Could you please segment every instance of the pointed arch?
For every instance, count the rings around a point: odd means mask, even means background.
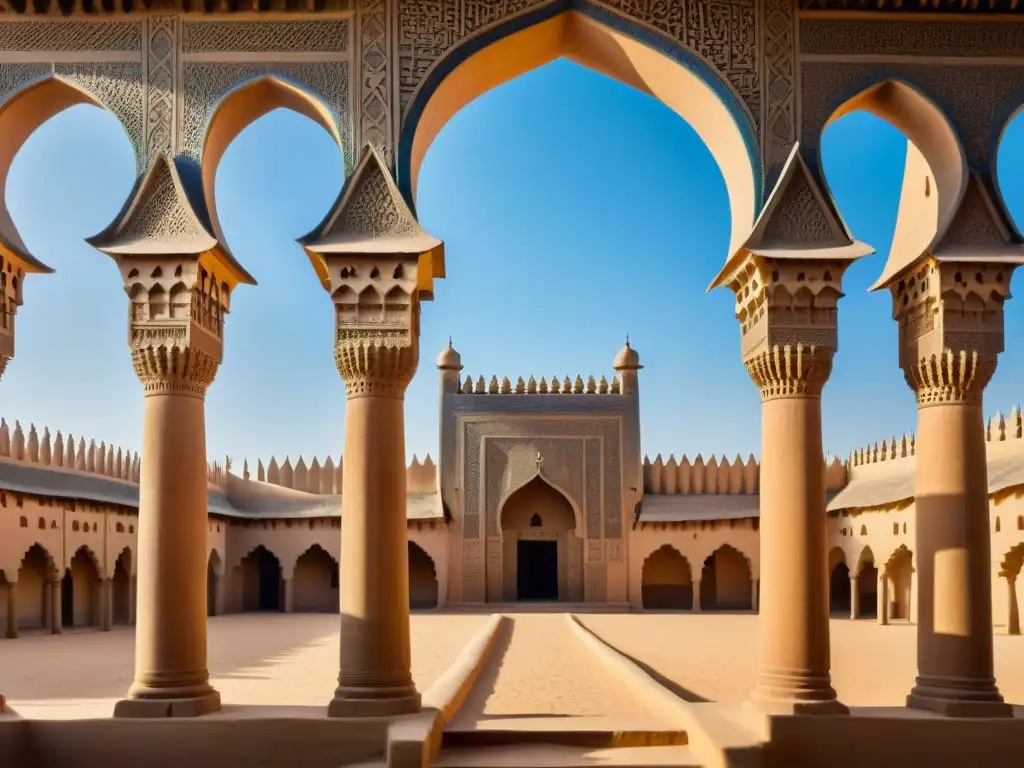
[[[855,111],[865,111],[889,123],[907,138],[907,150],[902,187],[895,229],[888,259],[874,287],[881,287],[925,252],[933,248],[948,228],[967,190],[968,168],[964,147],[950,119],[938,104],[918,88],[901,79],[886,77],[863,88],[840,104],[827,119],[821,129]]]
[[[829,551],[829,605],[831,614],[838,615],[850,616],[852,605],[852,586],[850,576],[851,571],[846,561],[846,554],[841,547],[836,546]]]
[[[720,168],[729,197],[732,223],[729,254],[733,253],[748,233],[763,200],[763,172],[754,120],[733,87],[702,57],[662,33],[588,0],[550,0],[468,37],[435,62],[412,95],[401,128],[396,164],[400,189],[413,209],[421,162],[441,129],[459,110],[484,93],[527,72],[564,57],[650,95],[680,115],[704,141]]]
[[[665,544],[649,554],[643,563],[641,573],[641,587],[642,605],[645,610],[690,610],[693,606],[693,587],[691,567],[686,557],[670,544]]]
[[[313,544],[297,557],[293,569],[293,611],[298,612],[312,612],[337,613],[339,604],[339,584],[340,574],[338,561],[319,544]]]
[[[111,618],[113,624],[126,625],[131,624],[134,613],[132,603],[132,576],[134,568],[131,547],[125,546],[118,555],[115,561],[111,582]]]
[[[408,544],[408,562],[410,586],[410,609],[432,609],[438,607],[438,582],[435,563],[433,559],[426,550],[417,543],[410,540]]]
[[[8,579],[13,575],[18,581],[19,629],[36,629],[49,625],[50,617],[47,610],[52,594],[49,586],[59,577],[55,560],[46,548],[40,544],[34,543],[23,553],[19,563],[10,572],[5,569]]]
[[[907,620],[911,619],[912,602],[915,597],[912,593],[914,566],[912,553],[905,544],[901,544],[890,556],[886,562],[884,572],[890,583],[890,618]]]
[[[305,87],[279,74],[267,73],[238,84],[217,102],[206,125],[201,153],[200,165],[204,199],[214,234],[223,247],[227,243],[217,215],[215,195],[215,181],[220,162],[227,148],[244,129],[263,116],[278,108],[289,109],[312,120],[323,128],[337,144],[344,160],[345,147],[343,147],[341,133],[330,110],[320,97]]]
[[[6,185],[11,166],[16,156],[29,137],[41,126],[53,117],[71,107],[80,104],[88,104],[112,113],[97,96],[69,80],[50,72],[26,83],[0,104],[0,253],[7,257],[14,255],[25,264],[26,272],[53,272],[30,254],[9,212],[6,201]],[[138,150],[121,117],[115,114],[122,130],[132,144],[138,169],[141,159]]]
[[[702,611],[717,610],[752,610],[752,603],[753,572],[751,559],[739,549],[728,543],[723,543],[703,561],[700,583],[700,603]]]
[[[858,558],[853,572],[856,578],[859,608],[859,618],[872,619],[876,618],[878,606],[878,592],[879,572],[874,554],[870,546],[864,546]]]
[[[524,488],[532,482],[538,479],[562,496],[572,509],[574,520],[574,530],[581,539],[585,536],[585,523],[582,512],[570,493],[549,477],[542,468],[538,469],[507,490],[500,499],[497,509],[497,517],[496,524],[500,536],[503,529],[502,517],[507,503],[515,493]]]
[[[266,545],[260,544],[251,549],[242,559],[238,567],[241,572],[241,610],[246,611],[280,611],[284,609],[282,570],[280,560]]]

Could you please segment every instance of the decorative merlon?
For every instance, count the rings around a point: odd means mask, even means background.
[[[474,384],[472,376],[467,376],[458,390],[458,394],[493,395],[574,394],[622,394],[619,378],[613,376],[610,380],[602,375],[598,380],[593,376],[588,376],[585,382],[582,376],[577,375],[574,380],[567,376],[561,379],[555,375],[549,380],[543,376],[538,380],[532,375],[525,379],[520,375],[514,385],[507,376],[500,380],[495,376],[491,376],[489,383],[483,376],[479,376]]]
[[[666,462],[659,453],[653,462],[645,455],[643,464],[644,492],[648,494],[675,495],[754,495],[759,493],[759,463],[751,454],[745,462],[738,453],[731,462],[725,455],[718,459],[713,455],[707,462],[700,453],[693,462],[685,455],[678,461],[672,454]],[[844,464],[838,457],[823,457],[822,469],[825,473],[827,492],[832,493],[844,487],[847,482],[847,470]]]
[[[308,464],[301,454],[294,463],[288,455],[281,463],[273,455],[266,464],[258,459],[256,463],[256,478],[252,477],[247,459],[243,464],[242,481],[256,481],[315,495],[340,495],[342,491],[343,456],[336,461],[330,455],[322,461],[316,456]],[[415,454],[407,468],[407,490],[411,493],[435,492],[437,488],[437,466],[428,453],[422,463]]]
[[[60,430],[52,437],[48,427],[44,427],[41,435],[34,424],[30,424],[27,437],[20,423],[16,420],[12,431],[4,418],[0,418],[0,456],[31,464],[95,474],[135,483],[139,482],[140,456],[123,448],[116,448],[101,441],[97,447],[96,440],[90,440],[88,444],[80,437],[77,442],[71,433],[65,438]]]
[[[847,459],[850,468],[915,457],[916,451],[916,439],[914,433],[906,433],[898,439],[894,437],[867,445],[854,450]],[[1013,406],[1006,417],[1001,410],[987,419],[986,426],[986,440],[990,442],[1000,442],[1024,439],[1024,414],[1019,406]]]

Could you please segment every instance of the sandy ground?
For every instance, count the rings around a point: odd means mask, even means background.
[[[746,698],[755,680],[757,658],[757,616],[738,614],[633,614],[625,616],[610,614],[592,614],[579,617],[584,624],[613,646],[667,678],[681,696],[693,701],[739,702]],[[916,627],[906,624],[878,625],[875,621],[837,619],[830,621],[832,681],[841,700],[851,706],[903,706],[916,677]],[[995,636],[995,665],[998,684],[1007,702],[1024,705],[1024,636]]]
[[[513,615],[511,625],[496,647],[499,654],[484,673],[459,718],[462,727],[500,727],[518,716],[545,719],[554,727],[559,717],[613,719],[652,728],[662,727],[661,720],[614,680],[569,630],[562,614]],[[246,614],[214,618],[209,623],[210,670],[225,703],[324,707],[335,690],[338,659],[337,616],[329,615]],[[691,700],[740,701],[754,683],[757,616],[748,615],[628,614],[581,614],[582,622],[615,647],[650,667]],[[27,717],[92,717],[109,715],[116,700],[126,692],[132,678],[134,633],[127,627],[106,634],[84,629],[58,636],[29,634],[17,640],[0,640],[0,687],[14,708]],[[870,621],[835,620],[831,623],[833,680],[842,700],[852,705],[902,705],[916,675],[916,628],[898,624],[882,627]],[[418,614],[413,616],[413,675],[421,692],[451,664],[488,618],[482,614]],[[1010,702],[1024,705],[1024,637],[995,636],[996,672],[1001,690]]]
[[[316,706],[324,708],[334,692],[338,670],[338,616],[322,614],[242,614],[211,618],[208,625],[209,666],[213,686],[220,691],[224,704]],[[26,635],[16,640],[0,640],[0,686],[12,707],[26,717],[84,717],[107,716],[132,682],[134,659],[134,629],[120,626],[108,633],[80,629],[61,635]],[[486,623],[486,615],[413,614],[412,621],[412,674],[420,691],[424,691],[452,664],[465,645]]]
[[[481,674],[474,690],[451,725],[452,729],[501,727],[514,719],[526,717],[545,721],[541,726],[557,727],[557,720],[567,718],[587,718],[588,724],[597,726],[601,720],[614,720],[617,727],[670,727],[659,712],[650,709],[629,690],[620,684],[570,628],[564,614],[508,614],[509,621],[496,643],[493,660]],[[617,616],[620,621],[631,617]]]

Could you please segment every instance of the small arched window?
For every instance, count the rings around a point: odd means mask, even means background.
[[[40,517],[38,520],[38,526],[40,530],[45,530],[46,528],[46,522],[44,518]]]
[[[129,523],[128,530],[130,534],[134,534],[134,525]]]
[[[73,532],[78,532],[80,529],[80,524],[78,520],[72,522],[72,528]]]
[[[121,533],[125,532],[124,531],[124,526],[122,523],[118,522],[115,527],[116,532]]]
[[[530,520],[530,528],[539,528],[543,527],[542,517],[537,513],[534,513]]]
[[[26,517],[21,515],[20,520],[20,527],[24,528],[28,528],[28,522]]]
[[[995,520],[995,532],[1000,532],[1001,530],[1001,524],[1000,517],[997,516]]]
[[[867,530],[865,525],[862,525],[860,529],[860,535],[862,536],[866,536],[867,534]]]

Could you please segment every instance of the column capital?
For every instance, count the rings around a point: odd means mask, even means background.
[[[375,334],[357,329],[343,329],[339,327],[335,344],[335,365],[345,384],[346,395],[349,399],[366,396],[402,398],[418,367],[419,341],[407,331],[390,334],[383,332]]]
[[[893,314],[898,326],[899,344],[899,360],[906,382],[914,392],[919,407],[944,403],[963,403],[980,404],[984,390],[996,370],[999,354],[1004,348],[1004,303],[1009,297],[1010,278],[1016,265],[999,261],[958,261],[942,259],[932,256],[899,275],[888,285],[893,299]]]
[[[745,360],[744,365],[751,378],[760,391],[763,400],[787,397],[819,397],[831,373],[833,349],[808,346],[797,343],[772,346]]]

